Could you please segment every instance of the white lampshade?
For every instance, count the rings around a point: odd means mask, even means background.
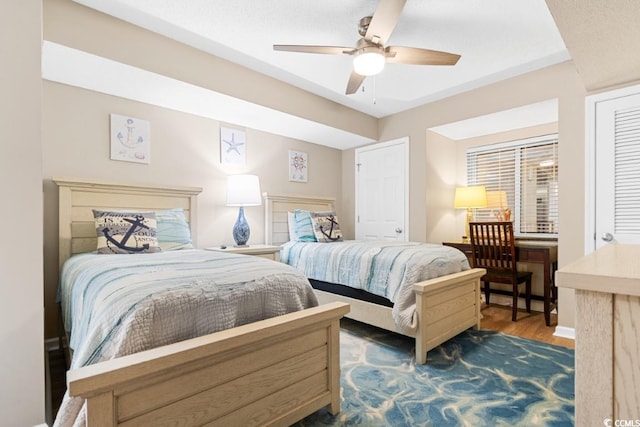
[[[363,76],[371,76],[379,74],[384,69],[385,63],[385,57],[378,52],[369,52],[365,51],[355,56],[353,61],[354,71]]]
[[[487,195],[485,186],[470,186],[468,187],[459,187],[455,189],[454,206],[456,208],[482,208],[487,206]]]
[[[261,205],[261,194],[259,181],[259,177],[255,175],[232,175],[227,177],[227,206],[254,206]]]

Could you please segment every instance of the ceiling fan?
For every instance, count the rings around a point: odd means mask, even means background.
[[[373,16],[364,17],[359,21],[358,31],[362,38],[358,40],[356,47],[293,45],[273,45],[274,50],[306,53],[327,54],[344,54],[354,56],[354,67],[349,78],[345,94],[352,94],[356,92],[366,77],[378,74],[384,67],[385,63],[396,63],[420,65],[455,65],[459,59],[460,55],[439,51],[419,48],[398,46],[384,46],[394,29],[407,0],[380,0]]]

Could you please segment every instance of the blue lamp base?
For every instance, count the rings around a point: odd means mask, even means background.
[[[239,214],[236,222],[233,228],[233,238],[236,243],[236,247],[240,247],[247,246],[247,242],[249,238],[250,234],[250,228],[248,223],[244,215],[244,207],[241,206],[239,209]]]

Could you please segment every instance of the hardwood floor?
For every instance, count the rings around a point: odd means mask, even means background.
[[[59,408],[66,390],[66,364],[63,352],[59,350],[53,350],[48,352],[48,361],[47,374],[49,377],[47,383],[50,388],[47,392],[47,399],[50,399],[47,405],[48,407],[47,419],[48,425],[52,425],[53,420]]]
[[[574,349],[574,340],[553,336],[555,326],[545,327],[544,313],[532,311],[530,314],[520,310],[517,322],[511,322],[511,307],[491,304],[482,308],[483,318],[481,324],[481,329],[497,330],[505,333]],[[51,406],[54,418],[66,389],[66,377],[64,357],[60,351],[53,351],[49,353]],[[557,316],[552,314],[552,326],[557,322]]]
[[[484,306],[481,311],[483,316],[481,323],[481,328],[500,331],[509,334],[565,347],[575,349],[575,342],[571,339],[557,337],[553,335],[557,321],[557,314],[551,314],[551,327],[546,327],[544,319],[544,313],[532,311],[530,314],[523,310],[519,310],[518,315],[518,319],[515,323],[511,321],[511,307],[494,304],[488,306]]]

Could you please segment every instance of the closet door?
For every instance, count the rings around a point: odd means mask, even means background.
[[[612,96],[607,99],[607,94],[599,94],[597,100],[593,101],[595,149],[594,165],[595,169],[595,249],[610,243],[621,243],[640,244],[640,86],[608,93]]]
[[[356,240],[375,240],[408,241],[408,159],[409,141],[407,137],[399,139],[372,145],[356,149]]]

